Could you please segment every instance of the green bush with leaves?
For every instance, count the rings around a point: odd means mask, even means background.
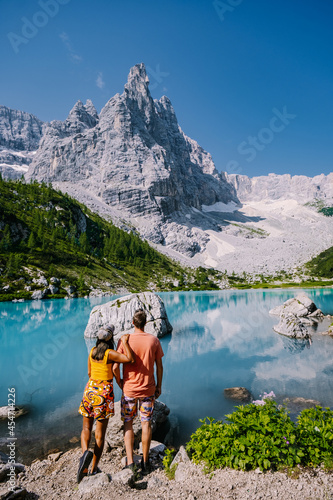
[[[250,404],[236,407],[236,411],[226,416],[226,423],[209,418],[201,420],[202,424],[192,436],[187,446],[187,450],[192,456],[193,461],[197,463],[203,462],[210,470],[226,467],[245,470],[250,470],[258,467],[262,470],[273,469],[279,469],[283,467],[293,467],[298,464],[305,465],[313,465],[332,463],[333,425],[333,414],[330,410],[319,407],[301,412],[297,425],[291,420],[286,409],[277,405],[274,400],[266,400],[263,405]]]
[[[297,420],[297,433],[300,445],[304,454],[304,458],[303,462],[307,465],[312,466],[316,466],[322,463],[332,466],[333,456],[333,412],[328,408],[321,408],[319,405],[314,408],[308,409],[302,411]]]
[[[167,449],[166,448],[165,453],[163,460],[163,464],[165,472],[169,480],[170,479],[174,479],[175,477],[175,473],[177,468],[177,464],[175,464],[171,465],[175,455],[175,450]]]

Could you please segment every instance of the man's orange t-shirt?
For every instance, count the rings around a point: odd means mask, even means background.
[[[129,336],[129,345],[135,354],[135,364],[127,363],[123,364],[123,392],[125,396],[132,398],[140,398],[153,396],[155,392],[156,387],[154,375],[154,368],[155,360],[161,359],[164,354],[159,339],[151,334],[145,333],[134,333]],[[117,350],[119,352],[125,354],[125,351],[121,342],[119,340]]]

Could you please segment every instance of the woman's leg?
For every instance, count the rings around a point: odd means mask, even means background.
[[[84,453],[89,447],[89,445],[91,437],[91,433],[93,425],[94,419],[93,417],[83,417],[83,426],[81,434],[81,443],[82,453]]]
[[[97,420],[96,422],[95,437],[95,442],[94,453],[92,462],[91,473],[95,472],[97,470],[97,466],[99,461],[102,454],[103,449],[105,440],[105,435],[109,419],[103,419],[101,420]]]

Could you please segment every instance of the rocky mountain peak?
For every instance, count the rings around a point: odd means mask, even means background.
[[[0,105],[0,146],[18,151],[33,151],[37,149],[44,131],[44,123],[32,114],[25,112],[11,109],[5,106]]]
[[[137,115],[138,119],[142,119],[147,127],[151,129],[155,120],[156,111],[154,106],[154,102],[149,91],[149,81],[144,64],[140,63],[131,68],[128,78],[128,80],[124,87],[124,96],[128,107],[132,112],[133,115]],[[140,127],[139,122],[138,125]]]
[[[83,105],[82,101],[78,100],[70,112],[65,122],[65,127],[71,131],[69,132],[81,132],[85,129],[94,127],[98,121],[98,115],[96,110],[91,101],[89,101],[88,106]]]
[[[145,64],[141,63],[136,65],[131,68],[129,73],[127,82],[125,85],[125,91],[129,97],[136,97],[139,93],[146,96],[150,96],[149,87],[149,79],[144,65]]]
[[[98,113],[93,103],[90,99],[87,99],[86,101],[85,108],[88,113],[89,114],[97,120],[98,120]]]
[[[154,101],[149,90],[149,81],[144,64],[139,64],[131,68],[123,94],[117,94],[109,100],[98,115],[90,100],[84,106],[81,100],[77,102],[64,122],[51,123],[46,132],[29,171],[26,177],[51,182],[61,182],[68,189],[86,190],[128,220],[135,218],[140,233],[149,240],[162,243],[170,232],[180,241],[184,252],[191,254],[201,250],[201,235],[194,243],[192,237],[198,226],[217,227],[219,223],[201,212],[202,207],[220,203],[237,202],[236,190],[216,170],[211,156],[194,141],[188,138],[181,129],[170,101],[166,96]],[[173,229],[169,232],[169,225],[174,223]]]

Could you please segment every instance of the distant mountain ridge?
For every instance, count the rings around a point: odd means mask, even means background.
[[[269,200],[271,201],[282,200],[295,199],[302,203],[307,203],[316,200],[328,201],[330,204],[333,199],[333,173],[326,175],[322,174],[311,177],[300,175],[291,176],[290,174],[279,175],[271,173],[266,176],[261,176],[250,178],[248,176],[236,174],[227,174],[227,180],[232,183],[241,202]]]
[[[28,171],[28,167],[32,160],[34,153],[37,149],[44,132],[45,123],[33,115],[22,111],[13,110],[7,107],[0,105],[0,172],[4,177],[15,178],[19,178]]]
[[[186,136],[180,127],[170,101],[166,96],[153,100],[149,91],[149,83],[144,64],[139,64],[131,68],[123,94],[117,94],[109,100],[99,114],[90,100],[85,103],[77,102],[65,121],[42,122],[28,114],[9,110],[0,114],[0,171],[6,177],[17,178],[27,171],[26,178],[47,182],[66,192],[106,218],[112,219],[119,227],[134,228],[162,251],[186,264],[205,265],[237,272],[275,272],[279,269],[291,268],[307,260],[333,244],[331,221],[311,208],[300,208],[305,204],[320,200],[327,204],[333,203],[333,174],[313,177],[268,174],[268,176],[250,178],[244,175],[231,175],[217,171],[211,156],[197,142]]]

